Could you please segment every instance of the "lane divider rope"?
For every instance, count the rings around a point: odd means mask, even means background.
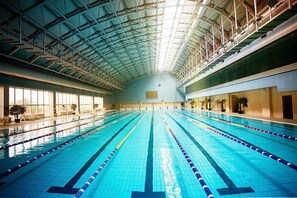
[[[194,164],[188,155],[180,142],[177,138],[172,130],[168,124],[163,117],[162,115],[161,117],[167,128],[173,137],[179,147],[181,151],[188,163],[192,170],[199,182],[206,194],[208,198],[213,198],[214,196],[204,180],[198,170],[195,166]]]
[[[120,148],[127,139],[135,129],[142,120],[146,114],[144,114],[130,130],[126,135],[121,141],[109,155],[99,167],[92,175],[79,190],[75,195],[74,198],[79,198],[85,191],[90,185],[94,180],[96,177],[103,169],[110,160],[114,155],[119,148],[120,150]]]
[[[231,121],[225,120],[220,118],[216,118],[202,114],[199,115],[204,116],[208,118],[222,122],[228,123],[233,125],[246,128],[256,131],[265,133],[279,137],[295,141],[297,141],[297,137],[288,136],[286,135],[274,132],[263,129],[257,128],[258,127],[253,127],[251,126],[238,123]]]
[[[252,144],[241,139],[237,138],[230,134],[231,135],[225,134],[225,133],[215,129],[206,124],[203,123],[197,119],[196,118],[192,119],[193,117],[186,115],[182,114],[181,118],[182,117],[183,117],[191,122],[196,124],[203,128],[207,128],[206,129],[218,134],[244,146],[251,149],[268,157],[287,166],[288,167],[293,169],[297,171],[297,166],[294,164],[275,155],[256,146]],[[192,118],[189,118],[190,117]],[[195,121],[196,120],[198,121]]]
[[[92,121],[81,124],[66,128],[60,130],[54,131],[50,133],[45,134],[40,136],[35,137],[30,139],[24,140],[23,141],[8,145],[0,146],[0,150],[7,149],[7,148],[12,147],[17,145],[26,143],[37,139],[52,135],[62,132],[64,132],[71,129],[79,127],[85,125],[95,122],[96,122],[105,118],[107,118],[107,117],[99,117],[101,118]],[[112,115],[108,117],[108,118],[115,116],[116,115]]]
[[[0,173],[0,179],[1,179],[13,173],[18,170],[35,161],[53,152],[58,150],[63,147],[73,143],[92,134],[101,130],[102,129],[115,123],[126,118],[127,117],[133,113],[130,113],[121,118],[116,120],[112,120],[106,123],[105,124],[90,130],[67,141],[52,148],[26,161],[6,170],[6,171]]]

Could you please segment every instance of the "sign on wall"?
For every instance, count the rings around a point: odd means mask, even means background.
[[[146,94],[146,98],[149,99],[157,99],[158,97],[158,91],[147,91]]]

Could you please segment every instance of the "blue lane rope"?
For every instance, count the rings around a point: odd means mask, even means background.
[[[165,124],[167,128],[173,137],[180,149],[192,170],[199,182],[206,194],[208,198],[213,198],[214,196],[204,180],[198,170],[195,166],[191,159],[189,157],[182,145],[175,135],[171,128],[170,128],[168,124],[163,117],[164,116],[161,116],[163,121]]]
[[[198,115],[204,116],[211,119],[227,123],[237,126],[243,127],[253,130],[265,133],[279,137],[295,141],[297,141],[297,137],[288,136],[286,135],[274,132],[263,129],[258,128],[247,125],[245,125],[238,123],[230,121],[225,120],[220,118],[216,118],[202,114],[200,114]]]
[[[228,135],[211,127],[209,127],[210,125],[204,123],[195,118],[194,118],[195,120],[188,118],[189,117],[193,118],[190,116],[181,114],[183,115],[181,117],[187,118],[186,119],[191,121],[191,122],[196,124],[211,131],[216,133],[231,140],[251,149],[266,156],[270,158],[287,166],[288,167],[293,169],[297,171],[297,167],[296,165],[273,154],[260,148],[245,141],[237,138],[231,135],[232,134]],[[194,121],[197,120],[198,122]]]
[[[77,141],[94,133],[121,120],[127,117],[133,113],[130,113],[117,120],[112,120],[106,124],[100,126],[90,130],[78,136],[67,141],[48,150],[30,159],[25,162],[18,164],[18,165],[8,169],[5,171],[0,173],[0,179],[1,179],[13,173],[18,170],[35,161],[61,148]]]
[[[95,122],[96,122],[105,118],[107,117],[101,117],[100,115],[100,118],[95,120],[92,120],[92,121],[77,125],[73,126],[63,129],[51,132],[52,133],[49,133],[39,136],[19,142],[12,144],[1,146],[0,145],[0,150],[6,149],[10,147],[16,146],[17,145],[26,143],[37,139],[52,135],[62,132],[64,132],[71,129],[82,126],[88,124]],[[115,116],[115,114],[112,115],[107,118],[109,118]]]
[[[120,150],[120,148],[127,139],[135,129],[142,120],[144,118],[145,114],[144,114],[130,130],[126,135],[121,141],[109,155],[99,167],[92,175],[88,180],[79,190],[75,195],[74,198],[79,198],[81,196],[94,180],[97,175],[102,171],[105,166],[114,155],[119,148]]]

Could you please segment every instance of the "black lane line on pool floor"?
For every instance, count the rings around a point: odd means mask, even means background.
[[[154,109],[152,112],[152,117],[151,121],[150,132],[148,148],[147,161],[146,168],[145,187],[145,191],[143,192],[136,191],[132,191],[132,193],[131,197],[134,198],[165,198],[165,192],[153,192],[153,148],[154,134],[153,136],[154,131],[153,126],[154,128]]]
[[[102,125],[91,129],[75,137],[50,149],[24,162],[19,164],[18,165],[0,173],[0,179],[1,179],[9,175],[35,161],[67,145],[77,141],[87,136],[92,134],[103,128],[107,126],[109,126],[110,123],[114,123],[117,118],[114,119],[109,121],[108,121]],[[6,183],[4,182],[0,182],[0,187]],[[122,119],[130,115],[128,114],[119,119]],[[114,116],[109,116],[112,117]]]
[[[261,148],[253,144],[238,137],[227,132],[212,125],[206,123],[200,120],[189,115],[186,115],[182,113],[178,112],[175,112],[182,115],[188,119],[190,119],[186,117],[190,117],[193,120],[197,120],[198,122],[194,121],[190,121],[199,125],[199,122],[206,126],[206,130],[207,129],[211,131],[236,142],[259,153],[276,161],[296,171],[297,171],[297,165],[290,162]]]
[[[107,165],[108,163],[116,153],[126,141],[132,133],[137,127],[144,117],[145,117],[146,113],[143,114],[143,115],[133,126],[127,133],[123,139],[117,145],[108,156],[101,164],[96,170],[89,178],[79,190],[73,197],[74,198],[80,198],[87,189],[95,179]]]
[[[234,183],[228,176],[224,171],[216,162],[211,156],[203,147],[191,134],[188,130],[187,130],[178,122],[170,115],[166,112],[167,115],[179,126],[190,139],[196,146],[206,158],[208,161],[210,163],[217,173],[225,183],[228,187],[229,188],[225,188],[217,189],[217,190],[220,195],[226,195],[237,194],[250,193],[255,191],[250,187],[237,187]]]
[[[74,176],[68,181],[64,187],[57,186],[53,186],[48,189],[47,192],[51,193],[70,194],[75,194],[81,189],[77,188],[73,188],[73,187],[85,172],[92,164],[102,152],[114,139],[117,135],[121,132],[134,120],[140,115],[140,113],[137,115],[132,119],[128,122],[115,133],[108,141],[103,144],[93,156],[89,158],[89,159]]]

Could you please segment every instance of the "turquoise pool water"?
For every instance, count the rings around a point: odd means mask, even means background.
[[[81,192],[81,197],[208,197],[284,197],[297,197],[297,141],[295,141],[297,128],[290,125],[284,125],[197,111],[167,110],[159,110],[116,112],[97,117],[86,116],[61,119],[55,122],[48,122],[0,132],[0,197],[72,197],[85,185],[85,189]],[[99,172],[90,184],[84,185],[97,170]],[[110,156],[109,160],[105,161]]]

